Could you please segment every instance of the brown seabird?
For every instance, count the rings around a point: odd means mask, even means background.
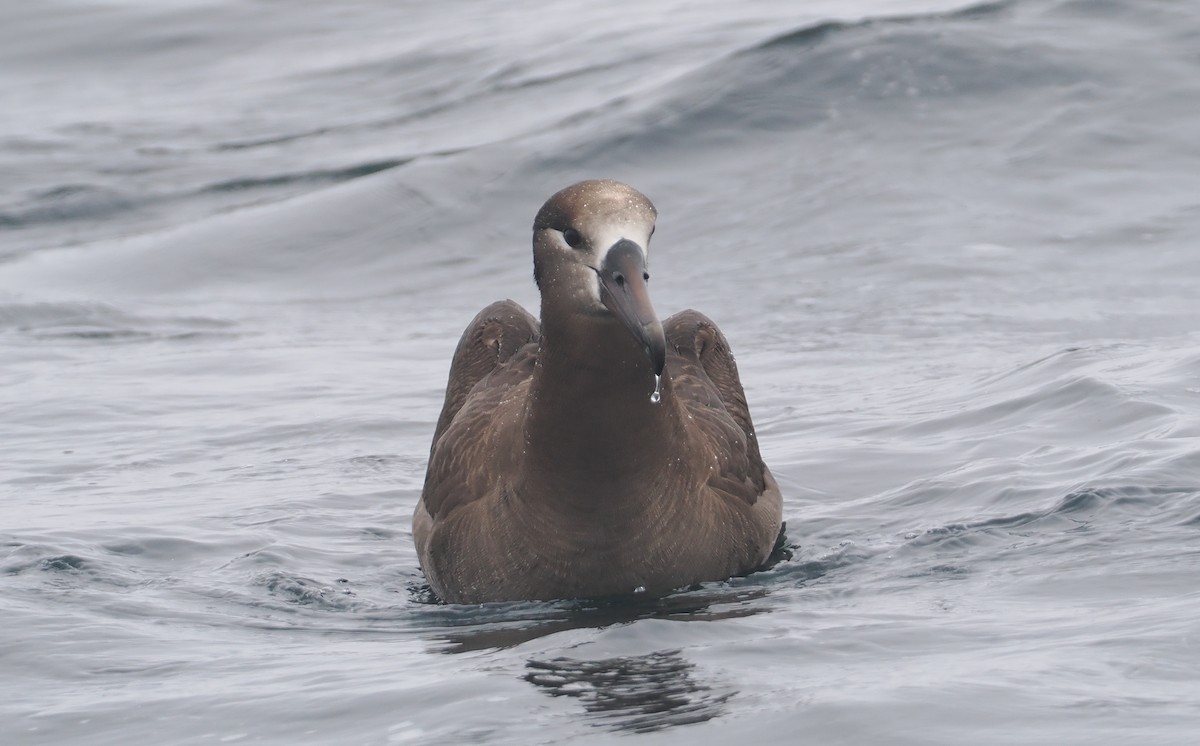
[[[413,533],[422,568],[435,594],[451,603],[611,596],[644,592],[652,594],[753,571],[767,560],[781,527],[781,491],[763,462],[733,356],[721,331],[705,316],[690,309],[659,323],[647,291],[646,250],[655,225],[656,209],[643,194],[617,181],[594,180],[577,183],[553,195],[538,212],[533,227],[534,276],[541,295],[541,324],[511,299],[494,303],[477,314],[460,339],[452,361],[444,406],[435,430],[424,489],[414,515]]]

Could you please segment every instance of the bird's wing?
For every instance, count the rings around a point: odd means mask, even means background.
[[[532,376],[540,330],[537,321],[516,303],[509,300],[493,303],[481,311],[463,333],[452,360],[444,405],[434,435],[424,488],[414,524],[414,536],[420,544],[428,539],[427,531],[417,531],[424,510],[429,525],[461,506],[474,502],[496,488],[497,475],[506,473],[514,454],[510,452],[519,445],[503,435],[514,430],[522,409],[512,395]]]
[[[479,312],[463,333],[452,360],[443,408],[436,427],[432,443],[435,448],[445,430],[454,419],[476,385],[528,344],[540,338],[540,327],[538,321],[513,300],[505,300],[492,303]]]
[[[734,359],[724,335],[710,319],[695,310],[686,310],[669,318],[664,325],[668,346],[677,362],[672,371],[671,384],[675,393],[701,427],[720,466],[709,482],[709,487],[753,505],[766,489],[765,470],[745,396]]]

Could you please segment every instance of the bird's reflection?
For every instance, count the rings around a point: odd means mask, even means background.
[[[495,609],[472,607],[469,613],[447,613],[442,622],[450,624],[437,634],[443,644],[437,648],[443,653],[461,653],[487,649],[508,648],[565,630],[591,628],[596,629],[652,618],[682,621],[712,621],[750,616],[770,610],[766,605],[750,603],[768,596],[765,588],[740,588],[704,589],[658,598],[643,599],[636,596],[556,604],[496,605]],[[496,619],[489,619],[489,611],[495,611]]]
[[[674,726],[706,721],[722,713],[724,704],[735,692],[718,692],[693,678],[694,665],[683,658],[678,651],[660,651],[646,655],[595,660],[578,660],[562,657],[545,660],[529,660],[524,678],[550,695],[578,698],[596,725],[618,731],[647,732]]]

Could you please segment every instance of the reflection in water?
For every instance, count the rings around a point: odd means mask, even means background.
[[[523,678],[553,696],[566,696],[578,698],[589,715],[597,718],[597,725],[620,731],[647,732],[674,726],[707,721],[722,713],[724,704],[735,692],[716,693],[708,686],[693,679],[694,664],[684,660],[678,651],[660,651],[648,655],[597,660],[578,660],[562,657],[544,661],[531,660],[526,664],[529,671]]]
[[[497,604],[492,607],[441,607],[447,611],[439,621],[452,627],[437,635],[447,644],[438,648],[445,653],[460,653],[493,648],[507,648],[562,631],[585,628],[597,629],[647,618],[666,619],[681,621],[712,621],[749,616],[771,610],[767,605],[750,603],[769,595],[763,587],[704,589],[658,598],[643,599],[637,596],[577,602]]]

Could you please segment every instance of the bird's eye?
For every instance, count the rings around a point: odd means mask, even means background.
[[[572,228],[568,228],[562,231],[563,238],[568,245],[573,248],[579,248],[583,241],[582,235],[576,230]]]

